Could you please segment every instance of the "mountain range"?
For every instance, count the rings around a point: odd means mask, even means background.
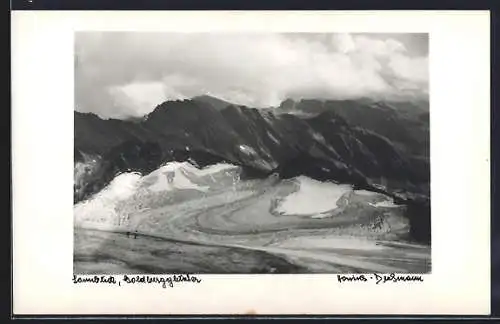
[[[430,240],[430,170],[429,147],[429,105],[427,101],[417,102],[383,102],[366,99],[352,100],[285,100],[279,106],[260,109],[238,105],[213,97],[205,95],[186,100],[167,101],[160,104],[144,118],[127,120],[105,119],[90,113],[74,112],[74,149],[75,171],[74,203],[84,200],[103,189],[118,173],[134,171],[146,174],[171,161],[188,161],[201,168],[216,163],[223,162],[242,166],[244,178],[263,178],[275,173],[281,178],[291,178],[302,174],[317,180],[352,184],[356,188],[380,192],[393,197],[395,202],[407,205],[414,235],[418,240]]]

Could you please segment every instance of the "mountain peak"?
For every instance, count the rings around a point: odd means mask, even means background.
[[[209,95],[204,94],[206,95],[201,95],[193,97],[191,100],[196,101],[194,102],[205,104],[209,104],[218,110],[221,110],[233,104],[231,103],[216,97]]]
[[[296,102],[292,99],[288,98],[281,102],[281,103],[278,107],[284,110],[293,110],[296,104]]]

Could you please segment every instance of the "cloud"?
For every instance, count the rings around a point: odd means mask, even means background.
[[[162,82],[138,82],[134,83],[130,83],[123,86],[112,86],[108,88],[108,94],[114,101],[114,106],[121,107],[125,110],[139,115],[143,115],[149,113],[151,108],[166,100],[168,96],[165,92]]]
[[[165,100],[189,98],[201,94],[210,94],[235,103],[258,107],[275,106],[287,98],[311,98],[338,99],[364,97],[385,98],[426,97],[428,92],[428,59],[426,54],[416,56],[406,47],[411,44],[396,37],[374,37],[369,34],[214,34],[92,32],[77,34],[75,46],[76,58],[76,110],[96,113],[103,117],[120,118],[147,114],[158,104]]]

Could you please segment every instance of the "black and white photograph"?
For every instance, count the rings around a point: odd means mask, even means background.
[[[74,113],[73,274],[335,274],[378,273],[431,274],[431,211],[429,61],[429,33],[340,33],[212,32],[76,31],[74,35]]]

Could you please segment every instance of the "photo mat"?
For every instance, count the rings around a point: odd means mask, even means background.
[[[271,15],[257,12],[154,12],[17,12],[13,14],[13,129],[14,271],[14,312],[20,314],[200,314],[244,314],[250,310],[260,314],[485,314],[489,312],[489,232],[489,135],[488,131],[489,113],[489,16],[483,12],[404,12],[394,11],[363,14],[348,12],[275,12]],[[212,33],[229,31],[240,33],[367,33],[421,33],[429,35],[429,65],[430,139],[432,210],[432,273],[423,276],[424,282],[411,284],[339,283],[336,274],[320,273],[242,275],[202,274],[200,285],[182,285],[173,289],[164,289],[155,285],[114,287],[105,285],[74,285],[71,279],[74,273],[74,199],[69,188],[74,188],[74,130],[75,74],[75,34],[81,32],[104,32]],[[47,121],[42,131],[37,131],[41,121]],[[39,160],[37,156],[49,156],[54,158]],[[48,109],[33,109],[42,105]]]

